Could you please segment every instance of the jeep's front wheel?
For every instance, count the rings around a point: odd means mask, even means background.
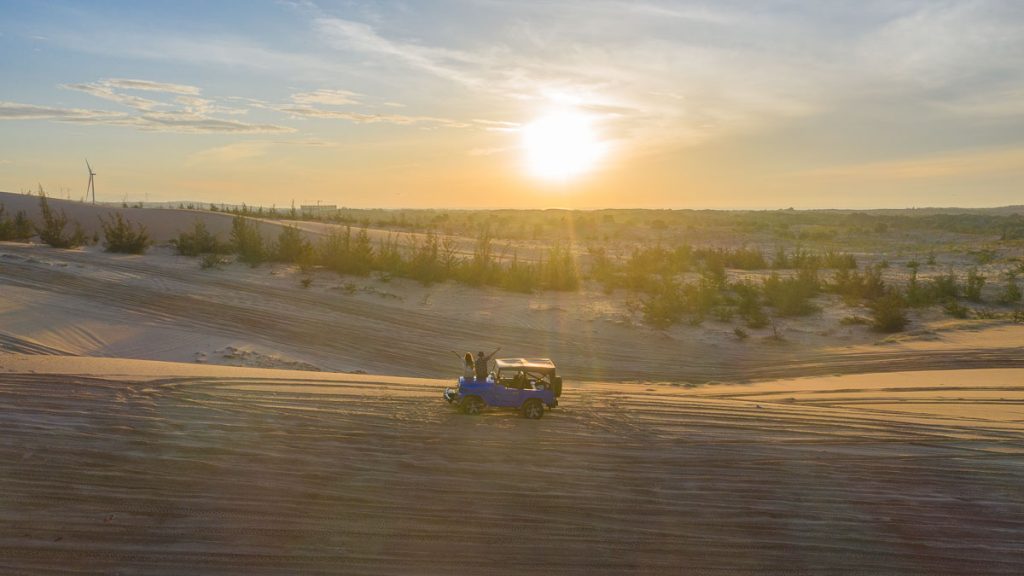
[[[544,413],[544,404],[539,400],[533,399],[528,401],[523,405],[522,410],[523,416],[529,419],[540,419]]]
[[[475,396],[471,396],[464,399],[461,404],[462,412],[468,415],[479,415],[485,406],[485,404],[481,398]]]

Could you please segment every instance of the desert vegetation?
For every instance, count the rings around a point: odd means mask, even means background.
[[[181,232],[176,239],[172,239],[170,243],[180,255],[196,257],[207,254],[224,254],[228,252],[230,247],[219,241],[216,236],[210,233],[203,221],[196,219],[191,231]]]
[[[35,225],[35,229],[41,241],[55,248],[71,248],[80,246],[86,242],[86,236],[80,224],[75,222],[70,232],[66,231],[68,224],[68,218],[63,210],[53,210],[49,205],[44,191],[40,188],[39,192],[40,202],[40,211],[42,219],[42,225]]]
[[[208,209],[232,214],[230,233],[217,237],[200,218],[169,242],[178,254],[200,258],[202,268],[219,268],[233,260],[254,267],[267,263],[294,264],[302,274],[301,286],[311,287],[315,270],[379,279],[406,278],[427,285],[446,282],[525,293],[548,291],[593,291],[624,299],[637,320],[656,329],[724,322],[746,332],[777,326],[778,321],[822,314],[837,306],[844,307],[845,327],[861,324],[883,333],[905,330],[926,315],[984,319],[1019,318],[1022,295],[1019,278],[1024,271],[1024,217],[1014,209],[871,211],[765,211],[761,212],[605,210],[581,211],[340,210],[316,217],[293,209],[212,206]],[[43,243],[65,248],[89,242],[80,226],[50,204],[40,188],[38,224],[21,211],[11,216],[0,205],[0,240],[28,240],[35,232]],[[152,243],[146,230],[115,211],[101,220],[105,249],[115,252],[143,253]],[[295,226],[302,219],[334,224],[313,235]],[[283,221],[273,233],[258,218]]]
[[[18,211],[13,218],[7,213],[3,204],[0,204],[0,241],[27,241],[33,236],[34,232],[32,224],[23,210]]]
[[[144,225],[140,224],[134,224],[128,220],[120,213],[112,213],[107,220],[100,218],[105,238],[104,244],[106,251],[119,253],[142,254],[153,243],[148,234]]]
[[[463,219],[468,213],[456,211],[356,211],[365,217],[352,219],[353,211],[341,211],[328,221],[385,225],[384,233],[372,241],[365,227],[337,226],[314,242],[305,238],[298,228],[286,224],[275,238],[263,238],[256,220],[245,217],[262,211],[245,208],[236,211],[228,243],[222,243],[199,224],[174,241],[179,253],[189,255],[234,253],[238,261],[254,266],[266,262],[295,263],[305,272],[304,288],[312,282],[307,274],[316,267],[345,275],[408,278],[426,285],[448,281],[526,293],[549,290],[574,291],[588,285],[609,294],[620,292],[632,296],[633,308],[645,324],[662,330],[677,324],[699,325],[707,321],[733,323],[745,330],[774,326],[774,320],[813,315],[837,301],[851,309],[850,317],[882,333],[906,330],[919,312],[935,308],[952,317],[1012,317],[1022,298],[1017,276],[1024,263],[999,257],[998,245],[1017,246],[1019,215],[982,214],[962,219],[942,214],[902,215],[790,211],[747,213],[674,211],[520,212],[494,211],[474,224]],[[916,230],[935,235],[934,228],[955,229],[954,234],[987,235],[997,244],[956,256],[958,244],[916,243]],[[467,230],[473,234],[472,251],[457,247],[453,227],[464,238]],[[889,242],[899,247],[900,268],[879,254],[892,252]],[[537,230],[528,241],[511,241],[523,227]],[[964,267],[938,261],[964,257],[975,264]],[[982,269],[1000,261],[1008,268],[994,275]],[[302,215],[291,209],[285,219],[302,219]],[[570,226],[572,234],[547,233]],[[581,237],[591,239],[582,246],[572,241]],[[904,256],[903,251],[919,251],[916,257]],[[595,240],[613,237],[627,240]]]

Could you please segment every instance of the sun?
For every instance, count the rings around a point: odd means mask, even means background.
[[[599,140],[590,117],[573,110],[562,110],[548,113],[525,126],[522,131],[522,142],[525,153],[526,167],[531,176],[550,181],[565,181],[592,171],[599,163],[606,151],[607,146]]]

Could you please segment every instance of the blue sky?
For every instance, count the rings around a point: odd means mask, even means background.
[[[85,186],[85,156],[95,165],[100,199],[194,200],[275,204],[321,202],[352,206],[471,207],[711,207],[715,208],[985,206],[1019,203],[1024,166],[1024,3],[1010,1],[766,2],[647,2],[601,1],[517,2],[466,0],[443,2],[0,2],[0,190],[19,191],[42,185],[53,195],[80,198]],[[541,182],[523,169],[522,129],[552,109],[585,114],[608,152],[594,169],[571,181]]]

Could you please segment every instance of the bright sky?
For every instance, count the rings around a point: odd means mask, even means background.
[[[87,184],[86,158],[94,166],[98,200],[190,200],[275,205],[323,203],[355,207],[624,207],[717,208],[984,206],[1024,204],[1024,1],[867,0],[854,2],[735,0],[692,2],[454,0],[425,2],[285,1],[79,2],[0,0],[0,190],[19,192],[41,184],[54,196],[80,198]]]

